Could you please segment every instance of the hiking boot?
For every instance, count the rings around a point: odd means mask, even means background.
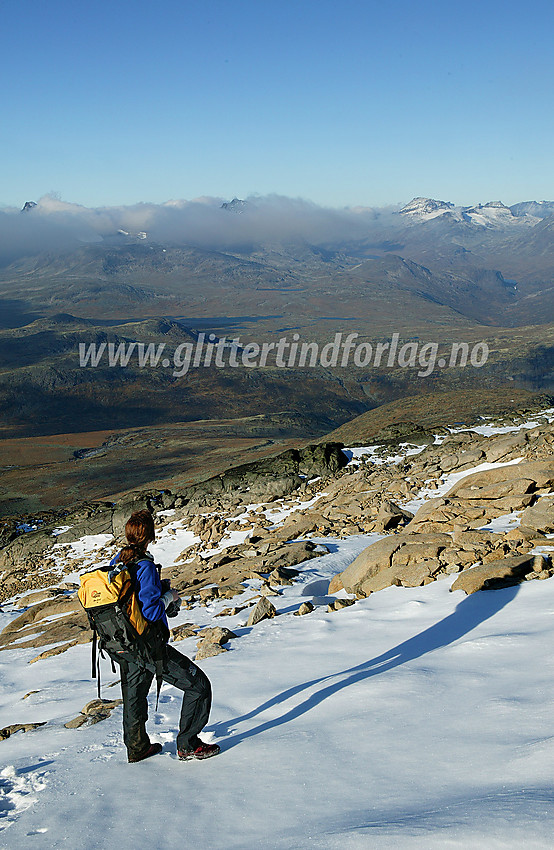
[[[134,763],[139,762],[150,757],[159,753],[162,751],[162,745],[159,743],[153,743],[142,753],[138,755],[128,755],[128,763]]]
[[[216,755],[220,752],[220,746],[216,744],[210,744],[202,742],[198,737],[196,740],[192,742],[193,749],[187,750],[178,750],[177,752],[179,760],[206,759]]]

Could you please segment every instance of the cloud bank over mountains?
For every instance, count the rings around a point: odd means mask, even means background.
[[[143,203],[127,206],[90,208],[62,200],[54,195],[45,195],[37,203],[27,202],[23,210],[0,208],[0,266],[5,266],[21,258],[44,254],[57,255],[95,244],[105,247],[137,243],[212,250],[245,252],[292,246],[310,245],[347,250],[357,245],[371,246],[420,238],[434,245],[443,237],[452,242],[469,239],[472,243],[497,235],[517,238],[540,224],[549,227],[554,218],[554,201],[528,201],[508,207],[498,200],[470,207],[457,207],[451,202],[417,196],[405,206],[336,208],[324,207],[303,199],[275,195],[252,196],[244,200],[225,201],[217,197],[202,197],[191,200],[172,200],[161,204]]]
[[[194,246],[217,250],[231,249],[236,246],[303,241],[315,245],[364,238],[372,225],[390,218],[392,209],[355,208],[335,209],[322,207],[305,200],[278,196],[250,197],[242,204],[225,203],[221,198],[202,197],[190,201],[178,200],[161,204],[141,203],[131,206],[91,208],[63,201],[52,195],[45,195],[33,207],[24,211],[13,209],[0,209],[0,260],[5,264],[23,256],[31,256],[38,253],[68,251],[87,244],[98,243],[118,235],[135,237],[146,234],[148,241]]]

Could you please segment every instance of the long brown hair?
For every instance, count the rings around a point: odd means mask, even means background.
[[[120,552],[119,559],[125,564],[129,563],[145,554],[149,543],[155,541],[155,532],[153,516],[148,510],[144,509],[133,513],[126,523],[125,529],[125,533],[128,543]]]

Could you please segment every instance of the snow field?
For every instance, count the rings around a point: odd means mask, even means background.
[[[460,591],[449,593],[450,576],[422,588],[389,588],[336,613],[326,613],[327,582],[381,534],[313,540],[329,547],[330,553],[301,565],[299,580],[271,599],[280,615],[251,629],[246,626],[248,609],[232,617],[214,617],[223,607],[240,604],[253,595],[261,582],[253,579],[242,596],[183,611],[171,624],[226,625],[238,634],[226,654],[200,662],[213,684],[214,700],[211,719],[203,737],[220,742],[222,754],[205,762],[179,762],[174,755],[180,705],[180,693],[164,683],[156,712],[154,688],[150,696],[149,735],[164,744],[163,754],[138,765],[128,765],[121,737],[121,706],[104,722],[70,731],[62,725],[97,695],[90,674],[90,646],[76,646],[65,653],[30,666],[37,649],[16,649],[0,653],[0,725],[48,720],[45,727],[0,742],[0,846],[16,850],[70,847],[80,850],[151,848],[217,850],[354,850],[399,848],[409,850],[551,848],[554,829],[554,737],[553,704],[554,582],[549,580],[466,596]],[[159,534],[153,554],[167,566],[195,539],[180,521],[173,521]],[[102,662],[103,698],[120,696],[110,665]],[[107,541],[83,541],[74,551],[83,557]],[[309,597],[317,609],[305,618],[291,615]],[[196,641],[190,637],[175,646],[192,658]],[[447,476],[435,498],[469,472]],[[495,531],[513,526],[515,517],[495,519]],[[8,605],[0,613],[0,628],[15,615]],[[291,511],[271,515],[275,523]]]

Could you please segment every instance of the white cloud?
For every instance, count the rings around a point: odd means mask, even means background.
[[[67,251],[92,242],[97,242],[122,230],[132,234],[145,230],[150,240],[222,250],[240,246],[272,243],[303,242],[318,244],[364,238],[371,226],[388,218],[388,210],[376,210],[369,208],[337,209],[322,207],[300,198],[291,198],[275,195],[250,197],[239,215],[222,207],[222,198],[201,197],[191,200],[174,199],[161,204],[141,203],[131,206],[91,208],[65,201],[53,195],[46,195],[38,200],[36,207],[23,213],[12,209],[0,210],[0,260],[4,265],[19,257],[46,251]]]

